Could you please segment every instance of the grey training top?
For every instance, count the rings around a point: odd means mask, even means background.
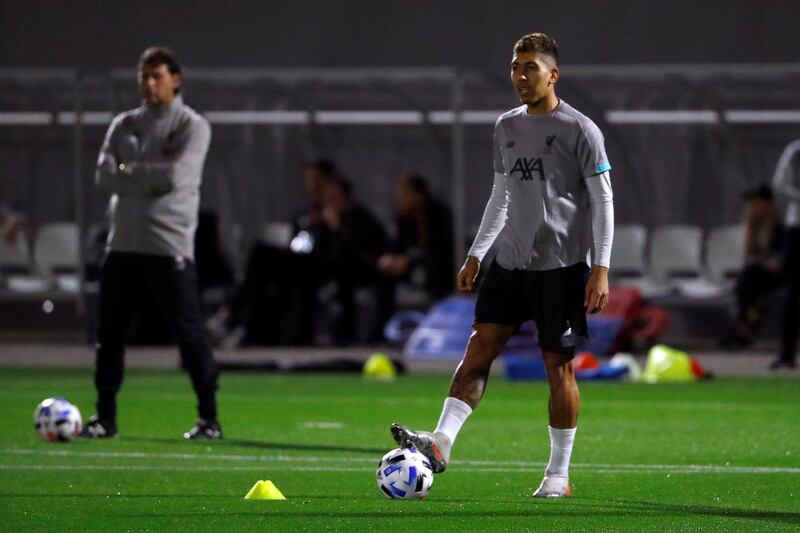
[[[504,114],[496,122],[494,137],[494,165],[496,176],[504,176],[506,208],[504,225],[498,238],[499,248],[497,260],[506,269],[547,270],[569,266],[582,262],[591,265],[593,246],[597,248],[594,264],[607,266],[610,254],[610,237],[613,233],[613,203],[608,172],[611,167],[606,156],[603,137],[599,129],[592,121],[565,102],[561,100],[556,110],[545,115],[529,115],[525,104]],[[605,243],[596,243],[597,234],[593,237],[593,226],[603,229]]]
[[[786,147],[777,164],[773,181],[773,188],[777,196],[786,201],[785,219],[784,219],[786,227],[800,227],[800,140],[795,140]]]
[[[121,113],[112,121],[100,152],[96,169],[95,180],[97,187],[113,193],[110,201],[111,225],[107,246],[112,250],[194,258],[194,236],[197,225],[200,187],[203,167],[211,136],[210,126],[204,118],[183,103],[182,97],[178,94],[169,105],[161,106],[143,105],[139,108]]]

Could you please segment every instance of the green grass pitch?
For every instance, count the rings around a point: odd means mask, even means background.
[[[435,424],[449,380],[449,376],[403,376],[391,383],[364,382],[359,376],[228,373],[221,378],[220,415],[227,438],[214,443],[184,442],[180,436],[194,421],[194,400],[187,377],[179,372],[129,371],[119,401],[120,435],[115,439],[54,444],[39,441],[32,426],[32,411],[43,398],[60,394],[80,406],[85,419],[93,413],[92,373],[88,370],[16,369],[0,368],[0,411],[4,416],[0,440],[0,530],[5,531],[507,531],[737,531],[800,530],[800,383],[797,379],[723,380],[681,385],[638,385],[618,383],[581,383],[583,404],[571,469],[573,497],[564,500],[536,501],[528,496],[538,484],[549,452],[546,411],[547,391],[544,383],[508,383],[493,378],[483,402],[462,431],[447,472],[436,476],[429,498],[423,501],[386,501],[377,490],[374,477],[378,458],[393,445],[387,428],[393,420],[428,428]],[[242,496],[259,479],[271,479],[287,497],[287,501],[245,501]]]

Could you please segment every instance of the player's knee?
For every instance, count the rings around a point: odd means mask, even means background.
[[[543,357],[548,379],[551,384],[559,386],[565,383],[573,382],[575,379],[574,369],[572,363],[572,359],[568,356],[561,354],[556,354],[544,353]]]
[[[469,340],[469,351],[478,355],[488,357],[495,356],[503,347],[504,340],[500,335],[495,332],[478,328],[473,331]]]

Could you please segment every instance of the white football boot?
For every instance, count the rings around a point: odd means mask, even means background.
[[[571,488],[567,477],[557,476],[552,476],[545,473],[543,480],[538,488],[533,492],[532,497],[537,498],[563,498],[571,495]]]

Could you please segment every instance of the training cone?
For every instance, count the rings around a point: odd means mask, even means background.
[[[651,348],[648,354],[647,364],[643,374],[643,380],[649,383],[666,382],[683,382],[694,381],[697,379],[692,370],[689,356],[685,352],[663,345],[656,345]]]
[[[363,375],[368,378],[386,380],[393,380],[396,376],[397,373],[394,365],[390,359],[383,353],[374,353],[366,362],[363,368]]]
[[[247,493],[244,497],[244,499],[255,500],[287,500],[281,492],[274,484],[271,480],[262,480],[255,483],[254,485]]]

